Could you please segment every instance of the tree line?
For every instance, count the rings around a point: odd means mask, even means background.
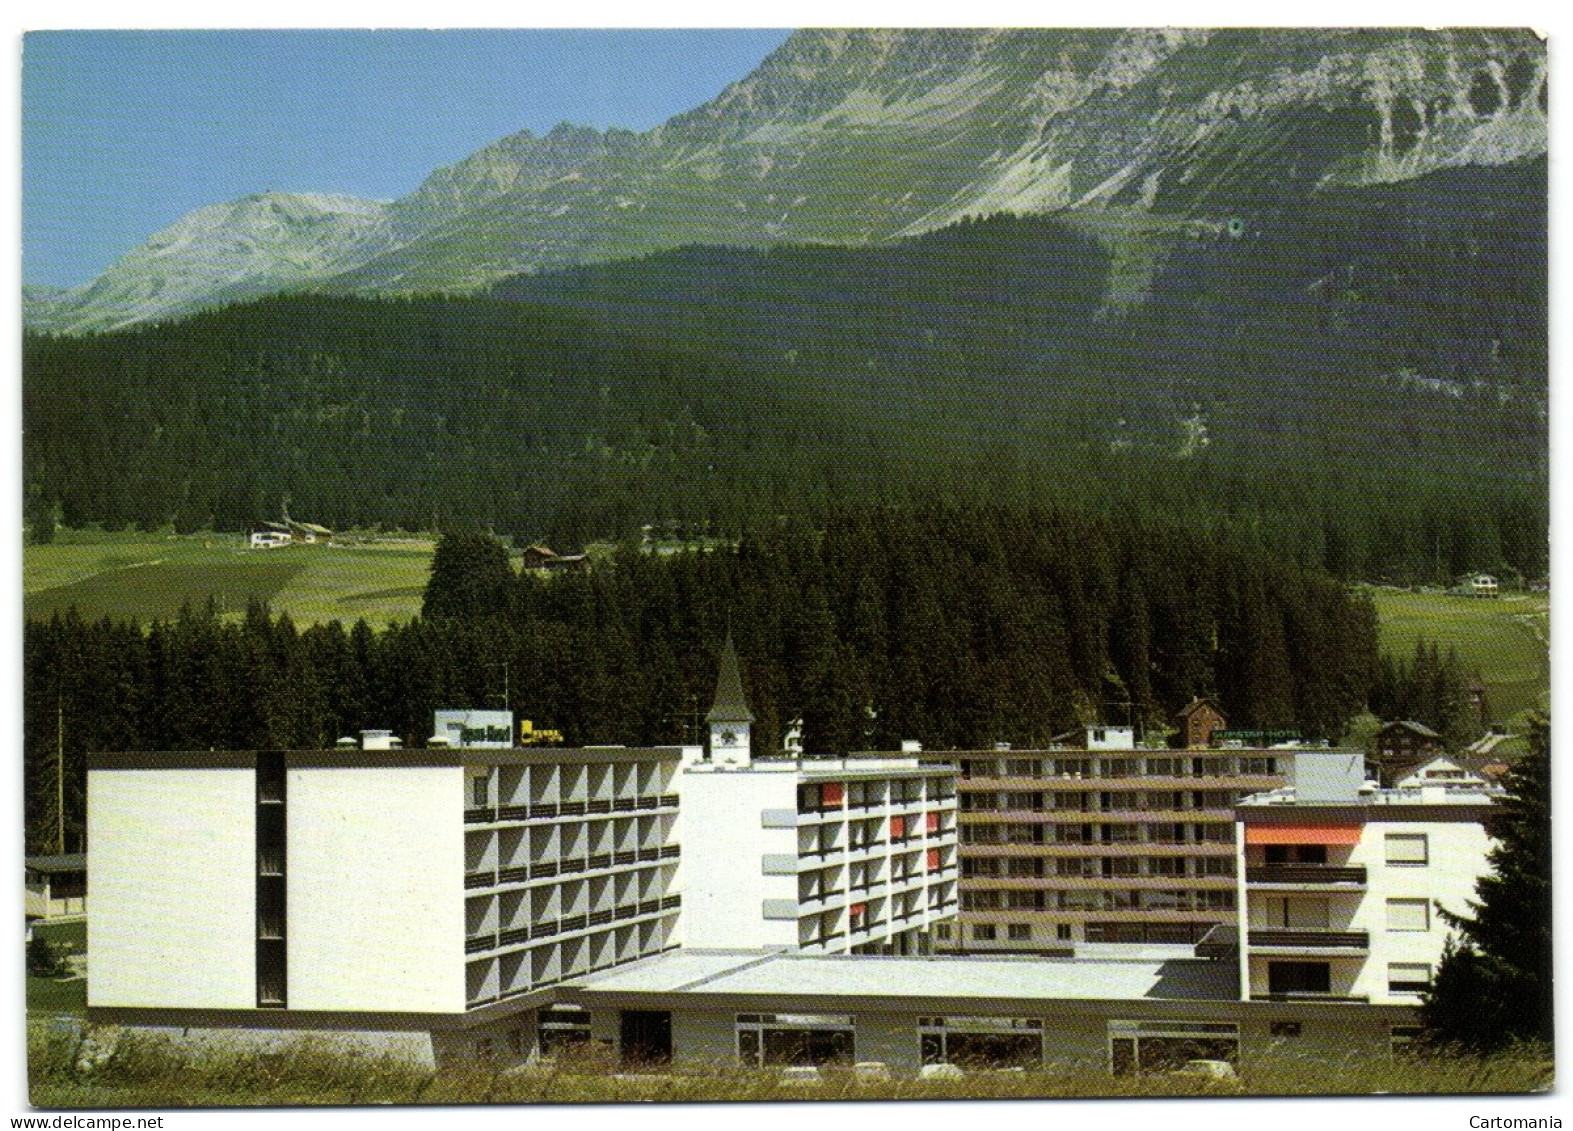
[[[414,746],[426,741],[436,708],[509,705],[519,717],[560,729],[569,744],[698,741],[726,633],[735,638],[753,710],[755,754],[778,752],[788,723],[801,716],[810,752],[895,748],[905,738],[936,748],[1039,744],[1081,723],[1130,720],[1155,729],[1195,695],[1216,696],[1233,725],[1299,729],[1309,737],[1334,737],[1363,706],[1376,662],[1375,610],[1325,575],[1284,562],[1245,541],[1221,542],[1179,528],[1048,509],[934,508],[840,508],[815,528],[787,519],[726,549],[659,556],[629,548],[588,575],[517,573],[489,535],[449,535],[438,548],[423,616],[378,633],[333,622],[304,629],[256,604],[239,620],[202,607],[147,626],[59,615],[24,626],[24,719],[29,845],[52,843],[57,740],[64,735],[67,844],[80,844],[84,756],[88,750],[319,748],[362,728],[389,727]]]
[[[1241,239],[1172,223],[1146,284],[1093,233],[1053,217],[996,217],[873,248],[693,249],[507,283],[487,297],[374,300],[323,294],[267,299],[160,325],[72,339],[28,334],[23,341],[24,499],[36,535],[53,523],[236,530],[276,515],[285,496],[297,517],[335,527],[456,528],[481,525],[524,539],[576,545],[667,521],[737,537],[768,516],[791,514],[817,524],[836,504],[1046,504],[1134,520],[1243,532],[1277,555],[1347,578],[1440,581],[1477,569],[1543,576],[1549,555],[1544,161],[1494,169],[1453,170],[1413,182],[1243,204]]]

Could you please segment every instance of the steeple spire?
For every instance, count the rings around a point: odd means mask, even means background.
[[[714,703],[707,716],[707,721],[711,723],[751,723],[754,718],[747,704],[742,685],[738,662],[731,634],[729,629],[721,657]]]
[[[710,732],[709,759],[725,766],[745,766],[751,764],[751,747],[750,727],[753,717],[745,698],[736,654],[729,629],[721,657],[714,703],[707,716]]]

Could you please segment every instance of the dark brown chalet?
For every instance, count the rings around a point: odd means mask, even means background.
[[[1227,719],[1212,699],[1197,697],[1175,715],[1175,722],[1182,735],[1185,748],[1204,748],[1210,746],[1214,732],[1227,728]]]
[[[1441,735],[1423,724],[1412,720],[1399,720],[1385,723],[1377,733],[1377,767],[1379,780],[1384,787],[1388,787],[1424,762],[1445,752],[1445,744]]]

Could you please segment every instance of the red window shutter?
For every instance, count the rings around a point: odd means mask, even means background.
[[[890,820],[890,835],[892,839],[897,839],[905,836],[905,819],[901,816],[893,816]]]
[[[844,787],[842,783],[822,783],[821,788],[821,804],[825,806],[839,806],[843,804],[844,796]]]
[[[927,853],[927,870],[932,871],[937,871],[940,867],[940,850],[936,848],[930,848]]]
[[[852,904],[849,910],[851,916],[856,917],[866,915],[867,907],[866,903]]]
[[[928,812],[926,815],[926,828],[928,833],[937,833],[940,829],[940,814],[937,812]]]

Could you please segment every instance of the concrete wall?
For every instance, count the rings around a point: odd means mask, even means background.
[[[689,948],[750,948],[798,945],[796,919],[765,920],[763,910],[765,900],[798,900],[797,875],[764,875],[763,858],[766,854],[797,854],[797,829],[763,829],[761,814],[767,809],[796,809],[797,776],[793,773],[757,771],[707,772],[690,770],[681,774],[682,899],[681,942]]]
[[[1367,866],[1367,890],[1355,917],[1354,927],[1370,932],[1370,957],[1354,989],[1374,1003],[1412,1004],[1418,1002],[1417,995],[1388,993],[1388,963],[1425,963],[1435,970],[1450,930],[1436,911],[1436,903],[1453,912],[1466,912],[1478,877],[1488,871],[1486,856],[1490,843],[1483,827],[1476,822],[1373,821],[1366,823],[1361,840],[1351,854],[1351,863]],[[1426,866],[1403,866],[1386,864],[1386,833],[1425,833],[1429,858]],[[1388,899],[1425,899],[1429,906],[1429,930],[1422,932],[1388,930],[1387,905]]]
[[[102,1007],[254,1008],[256,1004],[255,771],[235,768],[97,769],[88,773],[87,826],[94,911],[90,937],[89,1005]]]
[[[290,1009],[435,1012],[462,1012],[465,1007],[463,847],[463,770],[457,767],[291,768],[287,778],[288,1002]]]

